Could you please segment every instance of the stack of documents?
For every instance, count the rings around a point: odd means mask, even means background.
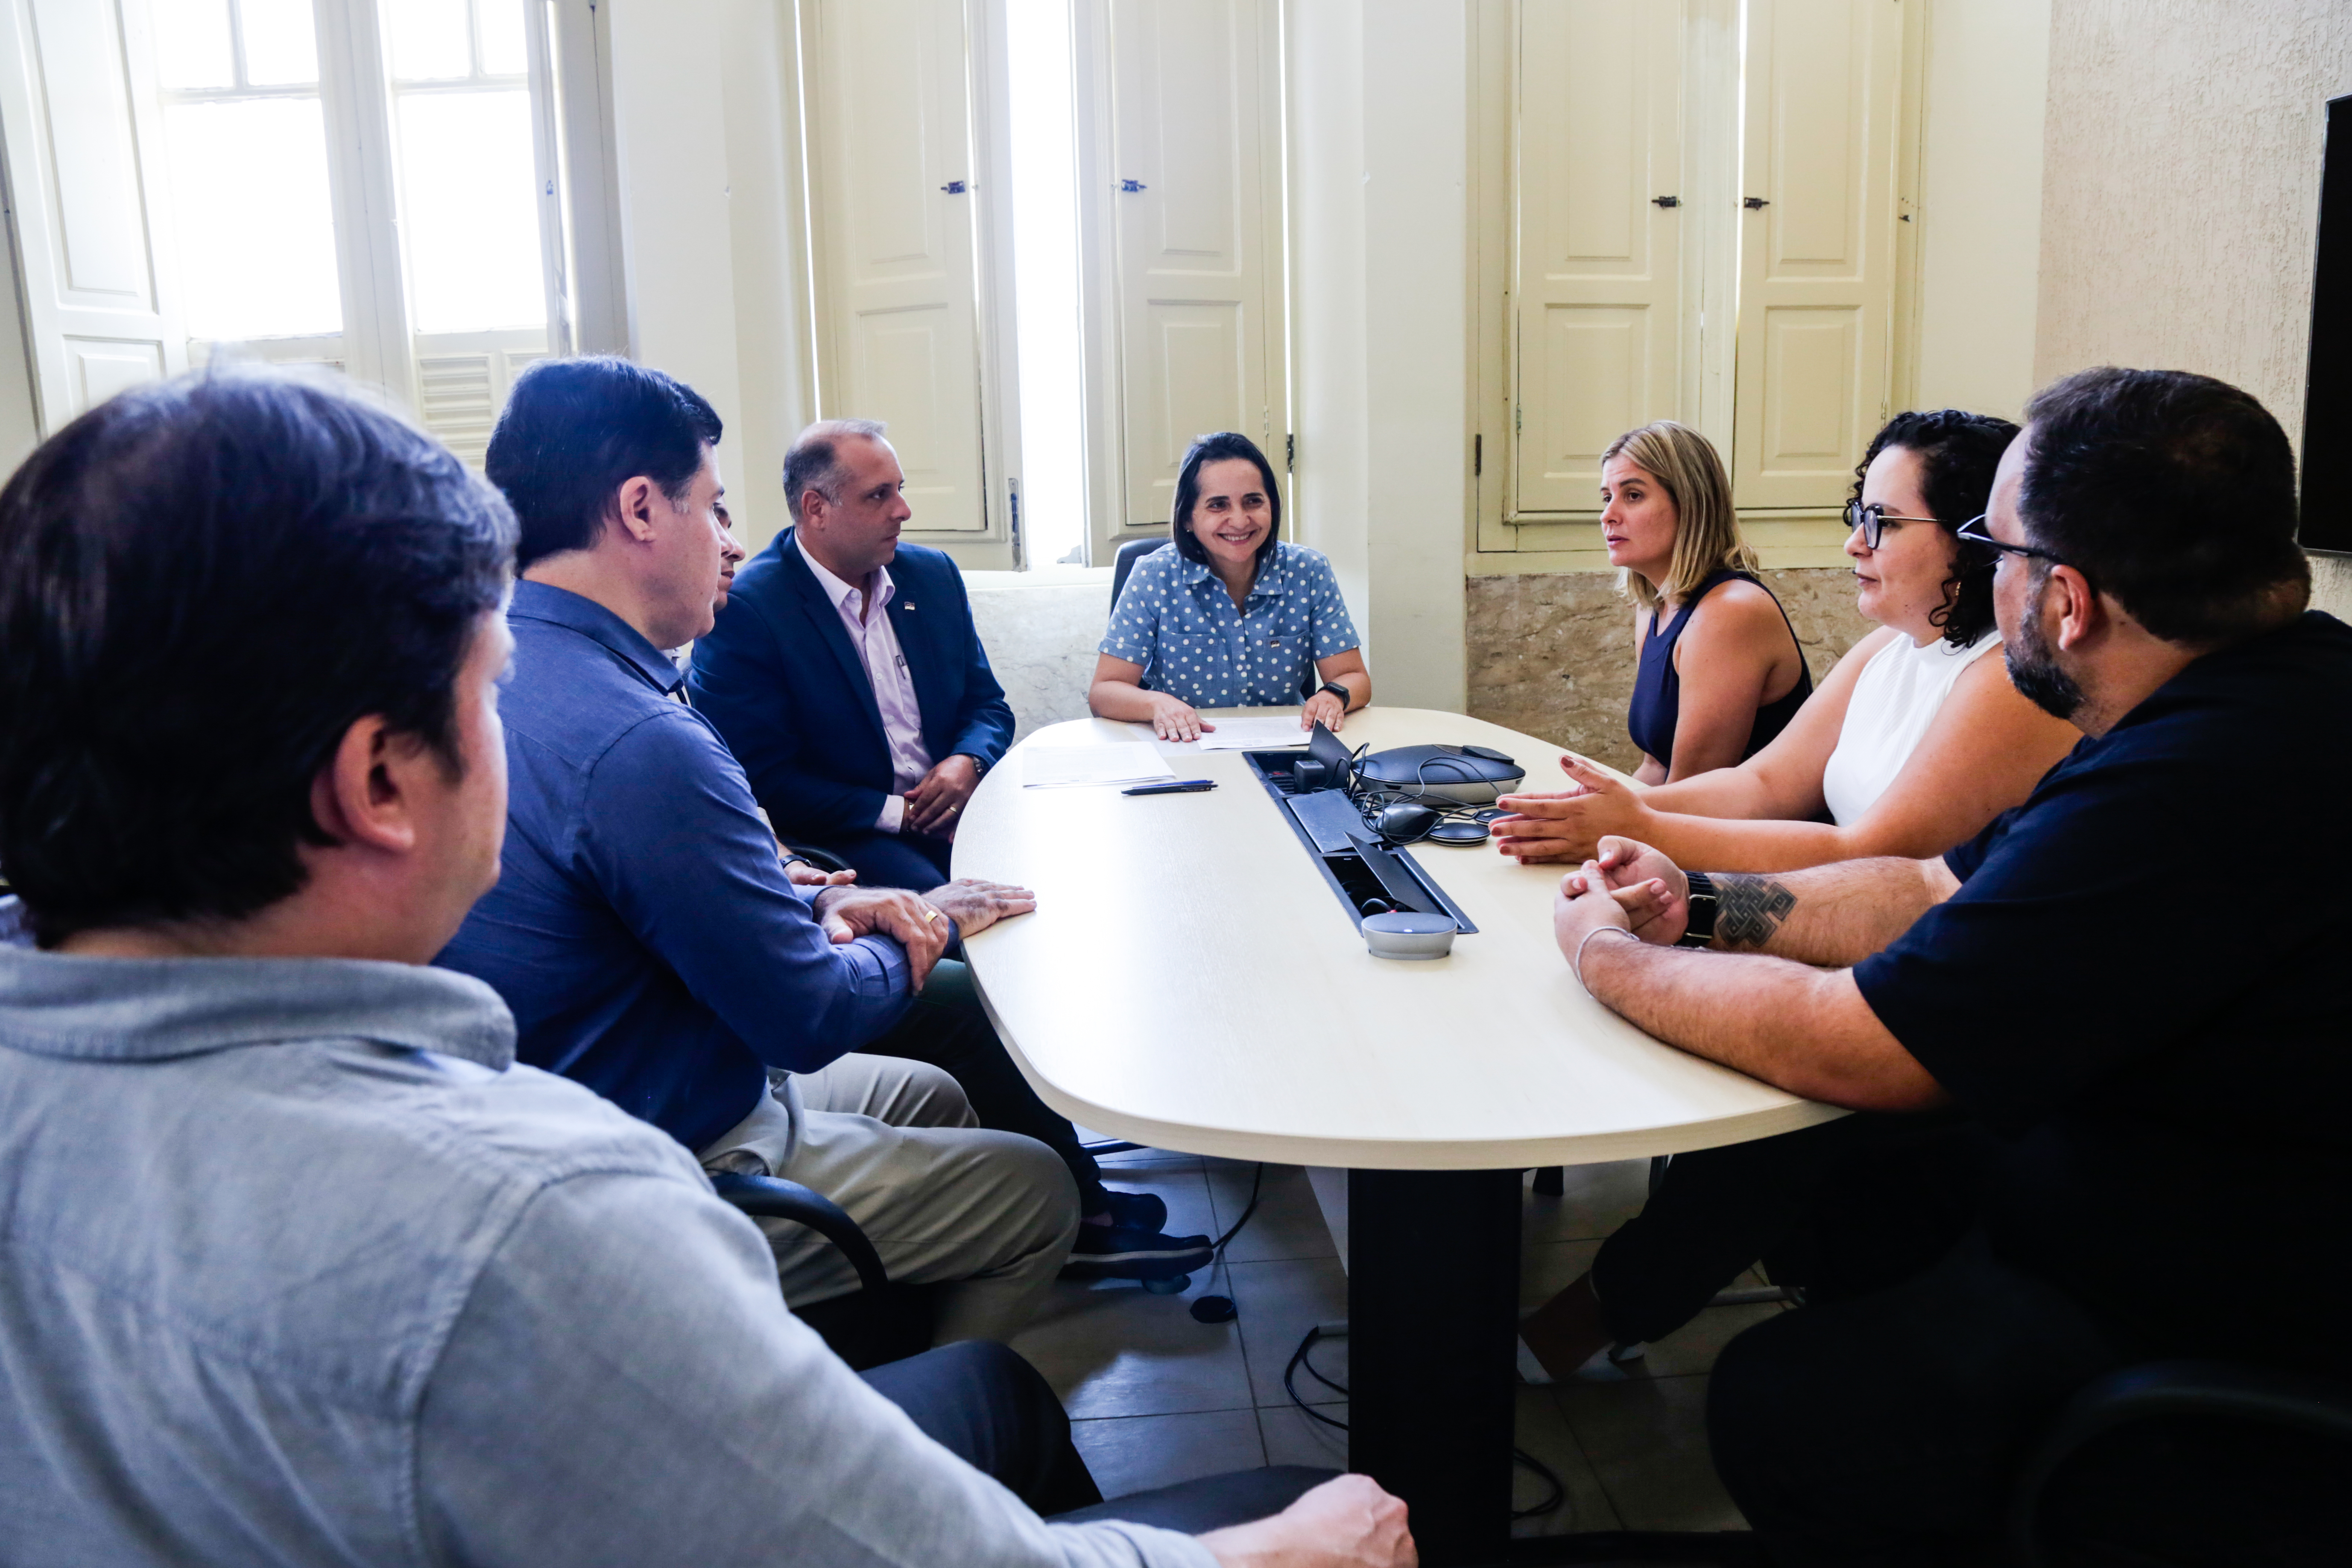
[[[1269,750],[1308,745],[1311,733],[1293,716],[1226,718],[1213,720],[1216,729],[1202,734],[1197,744],[1202,751],[1230,750]]]
[[[1175,775],[1152,743],[1140,742],[1061,747],[1031,747],[1024,750],[1024,786],[1031,788],[1095,784],[1125,784],[1174,780]]]

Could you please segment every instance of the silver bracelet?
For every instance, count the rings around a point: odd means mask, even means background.
[[[1571,969],[1580,985],[1590,993],[1590,987],[1584,984],[1581,973],[1581,963],[1585,948],[1594,937],[1602,934],[1614,934],[1622,935],[1637,942],[1641,940],[1634,932],[1621,927],[1601,926],[1591,931],[1580,941],[1571,963]]]

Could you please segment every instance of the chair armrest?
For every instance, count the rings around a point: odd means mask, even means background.
[[[821,870],[831,873],[852,869],[847,862],[829,851],[784,843],[782,847],[786,855],[798,857]]]
[[[2183,1360],[2141,1363],[2113,1372],[2080,1390],[2060,1412],[2022,1472],[2011,1502],[2011,1537],[2018,1563],[2032,1565],[2042,1563],[2036,1531],[2043,1492],[2055,1473],[2088,1443],[2118,1428],[2144,1420],[2189,1417],[2241,1422],[2302,1432],[2317,1438],[2352,1445],[2352,1388],[2318,1375],[2242,1363]]]
[[[788,1180],[736,1173],[713,1173],[709,1178],[719,1195],[749,1215],[786,1219],[801,1224],[823,1236],[843,1253],[856,1273],[863,1289],[877,1293],[888,1286],[888,1276],[876,1249],[855,1220],[839,1205],[807,1186]]]

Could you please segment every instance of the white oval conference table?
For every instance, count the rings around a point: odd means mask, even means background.
[[[1491,847],[1412,846],[1410,854],[1474,922],[1442,960],[1412,962],[1371,957],[1341,900],[1242,752],[1155,742],[1178,778],[1214,780],[1210,793],[1129,797],[1116,785],[1024,788],[1024,755],[1034,748],[1151,740],[1150,727],[1085,719],[1041,729],[990,772],[967,808],[953,856],[954,873],[1022,883],[1036,891],[1037,910],[968,940],[965,953],[988,1012],[1040,1097],[1080,1125],[1149,1145],[1220,1157],[1348,1168],[1352,1464],[1407,1500],[1424,1563],[1500,1562],[1507,1551],[1521,1171],[1679,1152],[1789,1131],[1843,1114],[1657,1043],[1588,997],[1552,938],[1551,900],[1561,869],[1517,866]],[[1459,713],[1375,706],[1349,716],[1341,740],[1375,750],[1423,742],[1483,745],[1514,757],[1533,790],[1563,787],[1556,746]]]

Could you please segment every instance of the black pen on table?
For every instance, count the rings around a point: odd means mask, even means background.
[[[1205,792],[1218,787],[1213,780],[1196,779],[1136,785],[1123,790],[1122,795],[1133,796]]]

